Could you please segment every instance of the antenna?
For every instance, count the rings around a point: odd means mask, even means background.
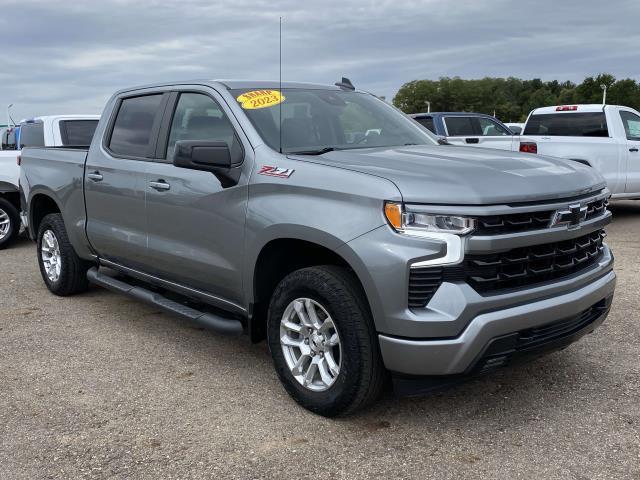
[[[279,17],[279,94],[282,98],[282,17]],[[280,101],[279,106],[279,142],[280,152],[282,155],[282,101]]]

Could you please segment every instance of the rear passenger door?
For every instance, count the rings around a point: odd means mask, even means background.
[[[512,143],[514,139],[512,132],[495,121],[485,117],[467,116],[447,116],[443,119],[445,127],[447,139],[451,144],[510,150],[512,149]]]
[[[223,99],[211,89],[197,89],[175,93],[163,121],[164,141],[162,135],[158,147],[158,159],[149,165],[146,185],[148,248],[146,260],[148,272],[162,279],[209,294],[219,300],[222,307],[241,303],[244,232],[248,191],[247,187],[249,156],[253,153],[247,142],[243,147],[242,133],[237,122],[227,109]],[[228,143],[233,164],[242,164],[243,172],[237,184],[224,186],[219,178],[211,172],[194,170],[173,166],[172,160],[176,142],[182,140],[199,140]]]
[[[164,109],[168,100],[168,93],[159,92],[120,98],[103,138],[102,145],[97,145],[89,150],[85,171],[85,197],[87,213],[87,235],[90,242],[101,258],[129,268],[143,269],[147,243],[146,220],[147,167],[154,157],[158,131]]]

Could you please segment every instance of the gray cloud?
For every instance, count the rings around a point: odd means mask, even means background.
[[[635,49],[640,37],[636,22],[640,15],[640,4],[636,1],[586,2],[582,0],[540,0],[534,3],[503,0],[411,1],[358,1],[316,0],[230,1],[183,0],[179,2],[152,0],[117,0],[62,2],[27,0],[0,0],[0,47],[2,51],[0,66],[0,117],[4,122],[4,104],[14,103],[14,118],[57,113],[99,113],[109,95],[117,88],[165,80],[196,78],[230,78],[275,79],[278,75],[278,17],[283,15],[283,76],[288,80],[334,83],[342,74],[350,77],[357,86],[391,98],[404,82],[415,79],[458,75],[469,79],[492,75],[580,81],[584,76],[606,71],[620,77],[640,78],[640,67]]]

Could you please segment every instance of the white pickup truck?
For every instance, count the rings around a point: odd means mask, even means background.
[[[591,105],[571,105],[553,106],[535,109],[530,113],[517,146],[519,151],[574,160],[591,166],[599,171],[605,178],[613,198],[624,199],[640,199],[640,113],[632,108],[622,106],[593,104]]]
[[[16,150],[0,150],[0,249],[6,248],[18,235],[20,228],[20,205],[18,181],[20,172],[18,157],[21,149],[25,147],[86,146],[90,144],[100,116],[96,115],[59,115],[39,117],[21,122],[19,136],[17,140]]]

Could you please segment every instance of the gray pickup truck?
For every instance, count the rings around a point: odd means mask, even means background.
[[[27,148],[22,153],[21,185],[23,217],[34,240],[42,276],[51,293],[64,296],[83,292],[91,283],[134,297],[223,334],[248,334],[254,343],[266,338],[276,370],[288,393],[303,406],[326,417],[353,412],[374,400],[388,377],[400,395],[418,394],[568,345],[603,322],[611,306],[616,278],[603,227],[610,222],[605,182],[596,170],[577,163],[511,152],[440,145],[434,136],[392,106],[344,81],[332,86],[270,82],[220,81],[161,84],[119,91],[109,100],[89,149]]]

